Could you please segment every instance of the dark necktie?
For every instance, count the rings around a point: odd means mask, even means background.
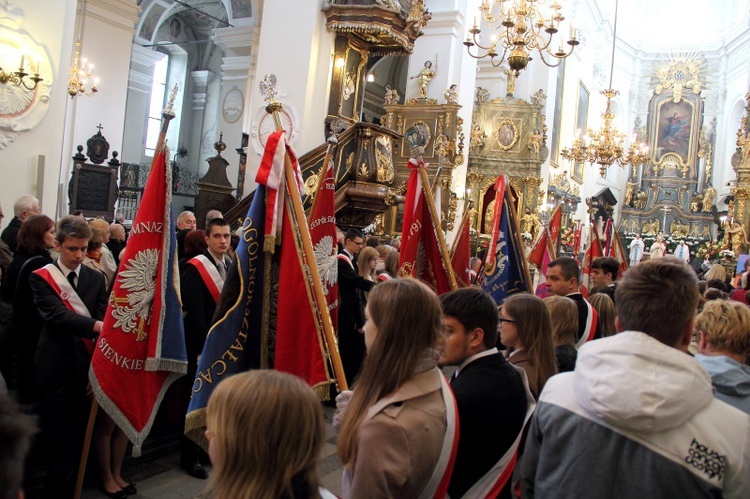
[[[451,382],[455,380],[457,378],[458,374],[458,370],[456,370],[452,375],[450,380]]]
[[[74,272],[70,272],[67,277],[67,279],[71,285],[74,291],[77,289],[75,282],[76,273]]]

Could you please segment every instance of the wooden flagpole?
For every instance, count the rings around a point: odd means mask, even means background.
[[[458,287],[444,235],[437,216],[437,211],[432,193],[431,185],[424,166],[417,166],[423,189],[438,240],[441,254],[447,272],[450,285],[452,290],[458,289]]]
[[[524,253],[524,246],[522,241],[518,214],[513,217],[514,224],[513,231],[514,233],[512,237],[515,237],[517,247],[519,251],[525,278],[530,292],[532,287],[532,283],[528,266],[527,256]],[[509,210],[512,210],[513,197],[509,181],[506,185],[505,199],[507,199],[507,206]],[[499,208],[496,205],[495,210]],[[519,207],[519,212],[521,207]],[[510,216],[509,212],[508,216]]]
[[[450,253],[452,259],[455,254],[460,237],[463,232],[464,227],[470,217],[470,213],[473,206],[473,201],[469,200],[465,206],[461,221],[459,226],[458,235],[453,241]]]
[[[339,391],[347,390],[348,388],[342,362],[339,354],[326,298],[324,294],[310,235],[309,229],[299,193],[292,163],[288,153],[285,153],[285,178],[289,195],[291,199],[293,212],[297,221],[304,252],[307,256],[312,282],[315,301],[319,310],[328,351],[336,378]],[[279,115],[282,105],[277,101],[271,101],[266,107],[266,111],[273,115],[277,131],[283,130]]]

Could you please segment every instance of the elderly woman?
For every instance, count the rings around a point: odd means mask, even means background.
[[[750,307],[735,301],[719,300],[706,303],[702,311],[696,318],[694,327],[698,338],[698,354],[694,357],[706,370],[711,377],[717,398],[745,412],[750,414],[750,368],[746,364],[750,349]]]

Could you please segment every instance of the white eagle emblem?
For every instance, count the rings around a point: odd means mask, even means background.
[[[120,327],[124,333],[135,331],[136,335],[136,341],[143,341],[149,336],[144,326],[150,322],[150,314],[155,291],[155,283],[159,257],[159,251],[155,249],[147,249],[136,253],[132,260],[125,262],[124,268],[120,271],[117,278],[122,288],[128,292],[124,298],[115,298],[113,293],[114,306],[111,315],[117,320],[113,327]]]
[[[327,235],[320,239],[314,248],[314,253],[321,281],[323,285],[323,292],[327,295],[330,287],[336,284],[337,280],[337,259],[335,251],[333,236]]]

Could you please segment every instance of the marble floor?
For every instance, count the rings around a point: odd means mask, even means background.
[[[138,494],[129,497],[135,499],[192,499],[196,497],[203,491],[206,481],[197,479],[190,476],[179,467],[179,451],[163,458],[145,463],[140,463],[122,471],[124,477],[137,484]],[[334,408],[324,407],[326,435],[318,463],[318,470],[321,478],[322,486],[335,494],[340,495],[342,469],[336,454],[336,435],[332,428],[331,424]],[[107,497],[99,491],[93,477],[87,477],[82,494],[82,499],[99,499]]]

